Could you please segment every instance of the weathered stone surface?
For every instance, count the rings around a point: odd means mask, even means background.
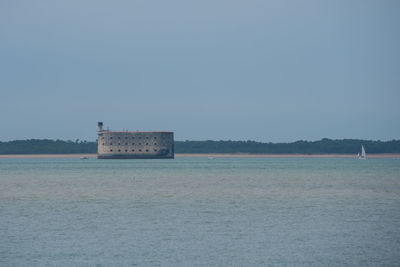
[[[112,131],[105,131],[99,127],[98,136],[98,159],[149,159],[170,158],[174,158],[174,141],[173,132],[141,132],[137,131],[133,132],[125,131],[126,132]]]

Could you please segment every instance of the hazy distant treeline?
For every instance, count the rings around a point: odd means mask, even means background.
[[[325,138],[318,141],[299,141],[288,143],[263,143],[252,141],[193,141],[175,142],[175,149],[176,153],[230,153],[281,154],[328,154],[332,153],[339,154],[357,154],[361,149],[361,145],[363,145],[368,153],[400,153],[400,140],[386,141],[372,141],[351,139],[335,140]]]
[[[57,154],[90,153],[97,153],[97,143],[77,140],[75,141],[70,141],[42,139],[31,139],[29,140],[20,140],[5,142],[0,142],[0,154]]]
[[[360,150],[362,144],[368,153],[400,153],[400,140],[384,141],[373,141],[352,139],[334,140],[325,138],[318,141],[299,141],[288,143],[264,143],[252,141],[175,141],[175,153],[228,153],[281,154],[327,154],[331,153],[340,154],[357,154]],[[0,142],[0,154],[56,154],[79,153],[97,153],[97,142],[78,141],[48,140],[30,139],[32,140],[21,140],[5,142]]]

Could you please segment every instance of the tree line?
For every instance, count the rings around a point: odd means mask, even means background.
[[[360,150],[362,144],[368,153],[376,154],[383,153],[400,153],[400,140],[384,141],[379,141],[352,139],[346,139],[336,140],[326,138],[316,141],[299,141],[287,143],[266,143],[251,141],[214,141],[210,140],[206,141],[175,141],[174,145],[175,153],[239,153],[262,154],[357,154]],[[29,140],[19,140],[4,142],[0,142],[0,154],[59,154],[82,153],[97,153],[97,142],[84,141],[78,140],[72,141],[41,139],[31,139]]]
[[[299,141],[288,143],[264,143],[252,141],[193,141],[175,142],[175,151],[178,153],[241,153],[264,154],[341,154],[357,154],[361,149],[361,145],[363,145],[368,153],[400,153],[400,140],[384,141],[378,141],[351,139],[334,140],[325,138],[318,141]]]

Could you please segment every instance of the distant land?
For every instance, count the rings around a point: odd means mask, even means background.
[[[400,140],[382,141],[347,139],[335,140],[326,138],[316,141],[299,141],[287,143],[266,143],[251,141],[175,141],[175,153],[189,154],[191,153],[200,154],[217,153],[230,154],[244,153],[249,154],[306,154],[310,155],[319,154],[357,154],[363,144],[368,154],[377,154],[400,153]],[[4,142],[0,142],[0,154],[4,155],[11,154],[70,154],[97,153],[97,142],[84,141],[78,140],[72,141],[41,139],[31,139],[27,140],[19,140]]]

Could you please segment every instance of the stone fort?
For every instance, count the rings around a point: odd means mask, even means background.
[[[174,141],[173,132],[159,131],[151,131],[147,132],[141,131],[117,131],[103,130],[103,122],[98,122],[98,149],[97,158],[102,159],[151,159],[170,158],[174,158]]]

